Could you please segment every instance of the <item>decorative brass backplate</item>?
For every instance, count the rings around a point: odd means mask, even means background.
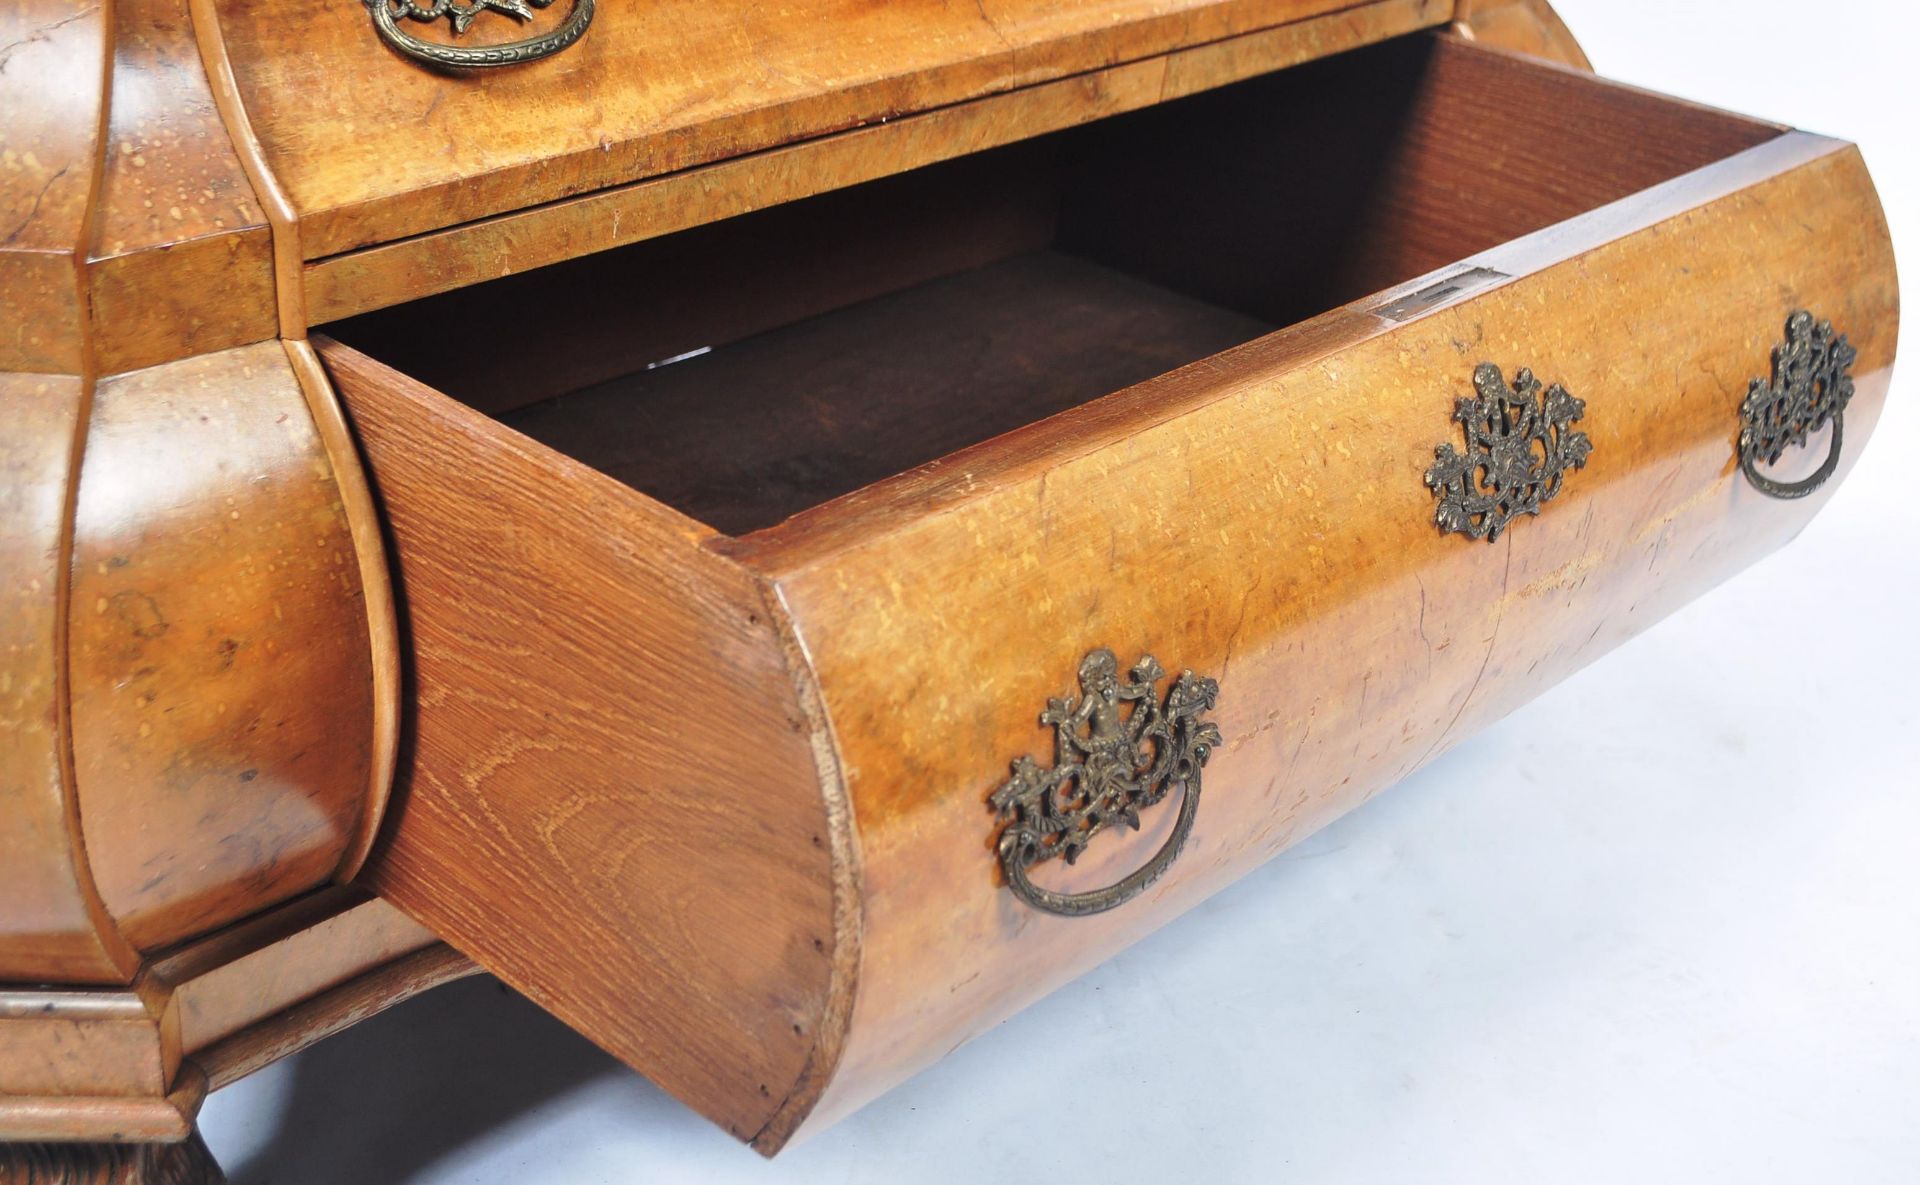
[[[519,64],[550,56],[576,43],[585,33],[594,16],[595,0],[576,0],[565,22],[546,33],[515,41],[483,46],[452,46],[422,39],[404,31],[399,22],[404,19],[431,23],[447,17],[455,34],[464,35],[478,15],[490,10],[531,21],[536,8],[547,8],[554,0],[432,0],[423,7],[417,0],[365,0],[381,38],[401,54],[428,65],[446,69],[475,69]]]
[[[1568,470],[1584,468],[1593,448],[1587,435],[1570,427],[1584,416],[1585,404],[1557,383],[1545,389],[1528,368],[1519,370],[1510,389],[1497,365],[1482,362],[1472,376],[1477,398],[1458,400],[1454,417],[1464,428],[1465,453],[1444,442],[1435,448],[1435,463],[1425,474],[1425,482],[1438,500],[1434,520],[1441,530],[1494,541],[1517,516],[1539,514],[1542,505],[1559,494]]]
[[[1122,682],[1115,653],[1102,647],[1086,655],[1079,667],[1080,695],[1051,699],[1039,720],[1056,731],[1053,767],[1043,768],[1027,755],[1012,763],[1012,777],[989,797],[989,804],[1006,825],[996,844],[1001,866],[1014,893],[1033,907],[1062,915],[1081,916],[1112,909],[1140,893],[1168,869],[1190,832],[1201,797],[1201,769],[1222,739],[1216,725],[1200,717],[1217,702],[1218,683],[1185,670],[1160,700],[1157,685],[1165,673],[1153,656],[1143,656]],[[1176,784],[1185,787],[1173,834],[1144,866],[1112,886],[1084,893],[1061,893],[1035,886],[1026,873],[1031,866],[1061,856],[1071,865],[1094,836],[1118,822],[1138,830],[1139,812],[1160,802]],[[1133,705],[1123,718],[1121,704]]]
[[[1832,477],[1842,452],[1844,412],[1855,391],[1850,369],[1858,354],[1844,334],[1836,335],[1829,320],[1816,320],[1807,310],[1797,310],[1787,319],[1784,342],[1772,350],[1771,380],[1753,378],[1741,409],[1742,426],[1738,443],[1740,467],[1750,482],[1762,492],[1781,499],[1805,497]],[[1788,447],[1804,447],[1809,437],[1830,423],[1832,428],[1827,457],[1818,472],[1798,483],[1780,483],[1759,472],[1758,465],[1776,463]]]

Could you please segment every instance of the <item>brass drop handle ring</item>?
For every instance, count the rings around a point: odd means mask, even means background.
[[[1096,890],[1073,893],[1056,892],[1033,883],[1026,869],[1040,857],[1041,837],[1024,828],[1009,828],[1002,836],[998,846],[1000,862],[1010,888],[1018,898],[1035,908],[1062,916],[1083,916],[1104,912],[1129,901],[1150,886],[1166,872],[1185,845],[1197,813],[1201,788],[1198,769],[1186,784],[1173,832],[1148,862],[1118,882]]]
[[[1806,497],[1824,485],[1837,469],[1842,452],[1844,419],[1844,413],[1834,413],[1831,417],[1832,431],[1827,455],[1821,467],[1812,475],[1798,482],[1783,483],[1758,472],[1759,454],[1742,446],[1740,458],[1741,469],[1751,484],[1763,493],[1779,499],[1788,500]]]
[[[1753,378],[1741,409],[1742,426],[1738,444],[1739,467],[1756,490],[1779,499],[1801,499],[1823,486],[1837,470],[1844,441],[1844,412],[1855,391],[1850,368],[1858,355],[1843,333],[1836,336],[1830,321],[1818,320],[1807,310],[1796,310],[1787,320],[1784,341],[1772,350],[1771,379]],[[1800,446],[1830,422],[1832,430],[1826,458],[1815,474],[1795,483],[1782,483],[1759,472],[1759,464],[1776,462],[1789,446]]]
[[[1113,651],[1102,648],[1088,653],[1079,667],[1080,696],[1052,699],[1039,720],[1055,729],[1055,761],[1044,768],[1027,756],[1012,763],[1012,776],[989,797],[989,804],[1006,824],[996,844],[1001,869],[1016,897],[1036,909],[1063,916],[1085,916],[1110,910],[1136,897],[1168,871],[1190,835],[1200,805],[1202,768],[1222,739],[1217,725],[1201,718],[1217,701],[1218,682],[1184,671],[1161,699],[1156,686],[1165,673],[1152,656],[1143,656],[1123,680]],[[1171,834],[1151,859],[1120,881],[1096,890],[1068,894],[1038,886],[1027,873],[1033,865],[1059,857],[1072,864],[1096,834],[1118,823],[1139,830],[1139,811],[1159,803],[1176,785],[1182,787],[1182,803]]]
[[[515,41],[483,46],[450,45],[418,38],[401,27],[402,18],[428,22],[447,17],[457,35],[464,33],[476,16],[489,9],[529,20],[532,8],[546,8],[553,0],[434,0],[424,8],[415,0],[365,0],[380,38],[400,54],[435,68],[464,70],[523,64],[556,54],[583,38],[594,16],[595,0],[576,0],[565,22],[548,32]]]

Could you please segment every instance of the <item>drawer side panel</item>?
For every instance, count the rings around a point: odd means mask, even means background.
[[[410,704],[389,824],[365,871],[364,882],[486,968],[743,1140],[756,1136],[805,1075],[842,986],[834,854],[846,848],[827,809],[817,717],[808,711],[760,581],[703,546],[711,532],[348,348],[321,338],[315,344],[352,417],[388,525],[401,593]]]

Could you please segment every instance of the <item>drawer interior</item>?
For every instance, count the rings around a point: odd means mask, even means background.
[[[1097,123],[330,325],[324,332],[727,534],[746,534],[920,464],[1362,298],[1765,142],[1782,128],[1624,88],[1571,70],[1421,34]]]

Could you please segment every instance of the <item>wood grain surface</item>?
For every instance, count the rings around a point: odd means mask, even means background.
[[[765,1154],[824,1125],[1162,923],[1795,534],[1827,495],[1783,505],[1748,488],[1734,464],[1735,409],[1794,307],[1832,318],[1859,348],[1846,465],[1874,427],[1896,345],[1898,300],[1880,204],[1852,147],[1600,81],[1544,0],[1129,0],[1099,5],[820,2],[808,20],[751,3],[604,4],[588,39],[551,61],[477,77],[425,71],[384,49],[356,3],[300,14],[262,0],[26,0],[0,26],[0,724],[0,980],[64,985],[0,990],[0,1139],[124,1140],[126,1147],[0,1145],[0,1181],[218,1181],[191,1124],[204,1092],[481,964]],[[1116,913],[1064,921],[1023,908],[997,877],[988,796],[1014,758],[1047,749],[1037,714],[1096,645],[1219,678],[1222,734],[1195,835],[1167,878]],[[1438,534],[1422,475],[1480,361],[1564,383],[1585,400],[1594,458],[1547,510],[1490,545]],[[1073,890],[1116,879],[1166,835],[1168,810],[1041,881]],[[1473,286],[1392,317],[1382,307],[1461,265],[1481,269]],[[528,32],[483,15],[475,43]],[[307,326],[358,316],[312,347]]]
[[[354,889],[334,885],[162,953],[126,988],[0,988],[0,1141],[52,1140],[130,1143],[185,1140],[207,1090],[234,1080],[414,995],[475,971],[473,964],[388,904]]]
[[[342,407],[309,343],[304,338],[282,342],[288,364],[304,398],[317,439],[331,474],[352,549],[364,619],[370,683],[366,781],[354,825],[333,874],[335,879],[344,883],[356,877],[375,841],[392,785],[399,740],[402,691],[398,631],[393,585],[384,540],[384,529]]]
[[[432,942],[416,950],[344,979],[338,984],[278,1011],[193,1053],[193,1064],[207,1075],[210,1088],[223,1087],[424,992],[479,973],[479,968],[467,957],[442,943]]]
[[[316,324],[640,241],[1138,109],[1437,24],[1445,18],[1446,0],[1381,0],[1136,61],[1128,61],[915,114],[885,119],[676,172],[556,201],[312,261],[306,272],[308,317]]]
[[[256,1031],[272,1014],[434,944],[429,934],[385,906],[278,933],[282,951],[242,950],[228,925],[347,874],[370,842],[384,790],[365,579],[387,579],[365,491],[359,540],[333,457],[358,466],[336,408],[331,456],[275,329],[267,230],[219,117],[179,0],[130,0],[110,6],[45,0],[0,12],[0,528],[0,982],[50,987],[0,990],[0,1139],[182,1141],[208,1085],[185,1044]],[[165,980],[143,960],[214,930],[232,963]],[[398,687],[388,678],[386,745],[390,760]]]
[[[289,1009],[352,983],[365,992],[367,982],[387,973],[385,969],[421,952],[441,947],[432,933],[385,902],[346,886],[330,886],[157,956],[150,965],[153,977],[171,989],[181,1051],[205,1066],[210,1060],[203,1051],[248,1030],[293,1028],[282,1019]]]
[[[273,334],[272,277],[266,228],[210,97],[181,0],[125,0],[109,7],[70,0],[29,0],[0,15],[5,68],[0,77],[0,224],[0,370],[103,375],[261,340]],[[88,102],[50,102],[52,94]]]
[[[1061,246],[1169,287],[1284,326],[1611,202],[1774,138],[1782,127],[1597,80],[1588,74],[1444,38],[1414,37],[1315,63],[1088,129],[1060,208]],[[1176,161],[1178,168],[1142,167],[1145,160]],[[1277,112],[1312,112],[1312,116],[1278,119]]]
[[[352,415],[389,527],[400,581],[414,707],[387,834],[363,874],[368,884],[541,1004],[745,1140],[757,1134],[805,1075],[824,1020],[838,1007],[850,870],[834,861],[836,818],[823,785],[821,726],[807,714],[763,588],[747,571],[700,546],[710,531],[336,343],[315,342]]]
[[[1260,336],[1271,326],[1055,251],[1024,253],[752,337],[699,358],[645,371],[509,413],[502,422],[722,531],[735,535],[775,524],[801,510],[962,448]],[[683,442],[662,451],[663,438]]]
[[[570,50],[542,62],[465,78],[426,70],[393,54],[377,37],[364,9],[329,5],[288,20],[283,6],[258,0],[222,5],[220,19],[237,81],[266,156],[299,212],[305,254],[314,258],[843,130],[1245,34],[1352,7],[1348,0],[1125,0],[1090,6],[1005,0],[976,5],[923,0],[875,5],[856,0],[819,0],[804,12],[738,1],[600,6],[590,33]],[[466,38],[471,43],[522,35],[565,18],[558,5],[533,26],[483,17]],[[1431,24],[1447,20],[1451,5],[1431,4]],[[360,102],[370,84],[384,97],[379,105]]]
[[[1737,474],[1732,446],[1745,376],[1764,375],[1788,310],[1805,305],[1845,326],[1862,351],[1849,427],[1872,424],[1893,355],[1897,302],[1885,225],[1855,150],[1792,135],[1651,195],[1478,257],[1513,280],[1400,326],[1350,307],[819,508],[743,544],[745,558],[779,583],[813,662],[841,751],[861,843],[863,916],[861,984],[839,1073],[809,1123],[822,1125],[1191,905],[1795,534],[1818,505],[1765,499]],[[986,797],[1020,754],[1045,752],[1036,714],[1095,645],[1218,677],[1223,746],[1207,770],[1207,799],[1187,851],[1146,897],[1098,918],[1056,919],[1028,910],[996,883]],[[1519,523],[1494,546],[1437,533],[1422,473],[1454,429],[1449,413],[1479,361],[1529,368],[1586,398],[1594,458],[1538,520]],[[1142,861],[1152,834],[1109,844],[1051,887],[1085,890]]]
[[[0,111],[7,114],[0,126],[0,371],[81,375],[87,373],[89,345],[83,266],[95,211],[106,116],[111,44],[110,14],[104,6],[83,7],[68,0],[19,0],[0,9]],[[49,92],[61,95],[59,103],[44,100]]]
[[[266,225],[218,113],[181,0],[131,0],[111,6],[39,0],[0,13],[0,308],[1,525],[8,586],[0,802],[6,809],[0,980],[81,984],[131,983],[139,969],[135,951],[164,948],[325,883],[369,844],[385,785],[370,690],[372,620],[361,580],[386,577],[365,495],[359,541],[349,538],[339,485],[287,356],[277,344]],[[390,761],[398,690],[388,678],[385,749]],[[358,465],[335,414],[340,459]]]
[[[214,104],[183,0],[114,0],[112,83],[97,224],[90,239],[88,277],[101,374],[111,374],[263,340],[275,334],[273,271],[268,227]]]
[[[147,976],[128,987],[93,989],[9,989],[0,993],[0,1111],[10,1112],[21,1097],[53,1097],[161,1101],[172,1089],[182,1053],[169,1014],[170,1001],[165,987]],[[10,1136],[5,1119],[0,1118],[0,1129]]]
[[[272,341],[114,377],[100,384],[77,497],[70,624],[74,757],[85,842],[104,901],[132,942],[151,951],[216,928],[329,881],[358,835],[372,779],[373,679],[360,571],[334,473],[282,348]]]
[[[1048,244],[1055,234],[1058,182],[1046,143],[1029,142],[886,178],[455,290],[328,325],[325,333],[492,415],[640,371],[652,363],[699,348],[716,346]],[[422,326],[472,324],[504,307],[514,310],[516,346],[512,351],[474,351],[460,333],[420,331]]]
[[[81,844],[70,762],[66,657],[68,569],[75,463],[87,414],[85,382],[80,377],[0,373],[0,414],[8,426],[0,435],[0,742],[0,903],[0,982],[126,983],[135,971],[135,954],[105,914]]]
[[[635,374],[661,360],[730,342],[1049,245],[1157,278],[1163,284],[1276,325],[1291,322],[1629,193],[1778,134],[1775,126],[1614,88],[1582,99],[1577,75],[1485,67],[1456,86],[1456,55],[1424,38],[1361,51],[1073,129],[415,301],[402,313],[371,312],[328,327],[328,333],[492,414],[630,375],[637,384],[686,382],[676,372]],[[512,308],[517,342],[511,351],[477,350],[465,334],[422,330],[480,321]],[[1588,127],[1553,114],[1575,100],[1601,107]],[[772,387],[793,387],[795,371],[768,375]],[[1297,184],[1302,161],[1313,161],[1312,185]],[[441,241],[432,258],[458,255],[451,241]],[[724,353],[699,365],[736,366]],[[1312,111],[1312,118],[1275,119],[1291,110]]]
[[[1857,153],[1848,146],[1617,87],[1582,72],[1458,40],[1361,54],[1359,80],[1322,124],[1273,132],[1275,162],[1365,129],[1348,175],[1331,158],[1327,193],[1298,197],[1248,143],[1259,105],[1233,124],[1226,91],[1191,101],[1211,119],[1148,112],[1157,135],[1075,154],[1058,241],[1118,269],[1289,328],[910,469],[915,425],[894,435],[903,469],[742,537],[723,536],[339,343],[319,344],[360,430],[394,533],[412,625],[421,724],[376,885],[541,1003],[767,1153],[826,1123],[1165,921],[1797,532],[1821,500],[1781,505],[1746,487],[1733,464],[1738,401],[1797,305],[1834,317],[1861,348],[1852,421],[1870,431],[1893,354],[1898,310],[1884,221]],[[1096,645],[1218,677],[1222,732],[1198,829],[1174,871],[1139,901],[1099,918],[1053,919],[1024,908],[998,881],[987,797],[1014,758],[1048,746],[1036,715]],[[640,818],[577,836],[574,820],[648,800],[648,781],[763,811],[830,813],[844,778],[853,830],[831,864],[857,890],[853,909],[836,904],[834,987],[807,1075],[770,1082],[793,1062],[714,1060],[715,1043],[786,1012],[729,993],[662,1043],[657,994],[681,990],[631,957],[643,923],[598,913],[645,888],[675,908],[740,889],[735,863],[662,845]],[[1556,502],[1491,545],[1437,533],[1424,474],[1480,361],[1530,368],[1586,398],[1595,458]],[[643,485],[722,437],[729,449],[776,463],[805,419],[834,385],[787,361],[739,372],[742,389],[787,379],[794,412],[703,418],[698,363],[683,363],[688,415],[649,415],[653,379],[597,394],[593,416],[564,401],[506,414]],[[688,668],[740,660],[738,622],[765,612],[803,671],[798,682],[729,676],[765,702],[764,736],[811,734],[825,753],[722,774],[684,764],[642,702],[690,686]],[[1161,838],[1163,812],[1136,839],[1101,841],[1077,869],[1038,874],[1060,889],[1114,880]],[[1490,278],[1397,318],[1374,311],[1427,285],[1421,270],[1470,266]],[[814,322],[752,330],[718,359],[886,306],[839,304],[823,285]],[[799,861],[798,831],[765,831],[764,859],[805,883],[829,863]],[[1319,211],[1341,249],[1327,268],[1283,232]],[[1189,173],[1123,167],[1129,145],[1178,143]],[[921,416],[968,406],[964,366]],[[1005,293],[952,306],[955,329],[1011,300]],[[803,931],[821,937],[830,905],[818,881]],[[1031,354],[1042,378],[1081,363]],[[483,383],[476,400],[503,409],[514,401]],[[862,399],[902,386],[882,370]],[[692,1044],[709,1053],[696,1074],[682,1060]]]

